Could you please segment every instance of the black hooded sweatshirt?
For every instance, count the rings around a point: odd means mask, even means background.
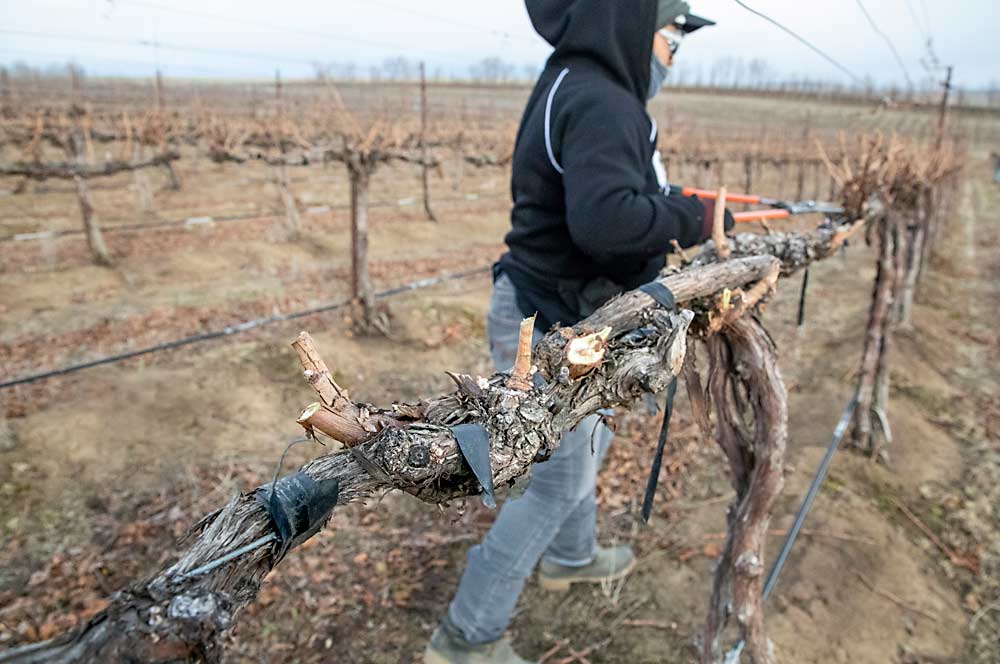
[[[701,242],[703,206],[695,197],[665,196],[653,165],[658,129],[645,108],[656,19],[656,0],[525,0],[534,29],[555,47],[530,97],[518,131],[512,165],[512,229],[504,239],[509,248],[495,268],[508,275],[517,289],[519,307],[526,316],[538,312],[537,325],[543,330],[556,323],[574,324],[614,295],[652,280],[663,266],[674,239],[684,248]]]

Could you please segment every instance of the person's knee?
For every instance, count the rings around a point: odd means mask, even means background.
[[[578,465],[576,472],[563,472],[547,474],[534,471],[523,498],[534,498],[541,509],[562,515],[567,514],[585,497],[594,491],[596,478],[593,472],[588,471],[586,465]],[[535,468],[540,468],[547,461]]]
[[[543,504],[557,504],[570,509],[582,499],[594,491],[598,467],[603,454],[602,445],[598,444],[592,449],[590,443],[589,430],[579,428],[566,434],[560,447],[550,459],[534,466],[526,494],[536,495]]]
[[[471,548],[468,555],[469,564],[475,564],[508,584],[520,582],[530,576],[544,548],[537,546],[533,540],[536,536],[526,529],[523,534],[504,538],[488,533],[481,543]]]
[[[501,516],[479,544],[471,548],[468,555],[470,563],[512,582],[522,580],[530,575],[537,561],[575,505],[566,497],[551,499],[537,494],[531,495],[527,492],[517,500],[517,505],[505,505]]]

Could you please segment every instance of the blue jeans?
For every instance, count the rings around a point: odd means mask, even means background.
[[[526,581],[541,557],[564,566],[583,566],[592,561],[596,548],[596,511],[595,488],[596,476],[612,438],[612,433],[597,415],[591,415],[563,437],[561,444],[548,460],[534,466],[528,488],[521,497],[505,501],[492,527],[481,543],[472,547],[468,553],[468,564],[448,611],[446,627],[459,631],[466,641],[475,644],[488,643],[500,639],[508,627],[516,603]],[[488,316],[488,333],[491,353],[498,370],[507,371],[513,366],[522,314],[517,305],[514,285],[502,274],[495,285]],[[535,342],[542,336],[536,329]]]

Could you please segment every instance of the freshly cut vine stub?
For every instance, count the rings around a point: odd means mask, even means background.
[[[566,361],[569,367],[570,377],[574,379],[584,375],[603,361],[608,339],[612,329],[609,325],[597,332],[573,339],[566,346]]]

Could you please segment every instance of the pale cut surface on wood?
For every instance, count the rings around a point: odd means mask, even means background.
[[[725,228],[725,209],[727,194],[727,190],[725,186],[720,186],[718,190],[717,197],[714,208],[714,215],[711,236],[713,242],[717,253],[722,260],[728,259],[731,255],[731,251],[728,245]]]

